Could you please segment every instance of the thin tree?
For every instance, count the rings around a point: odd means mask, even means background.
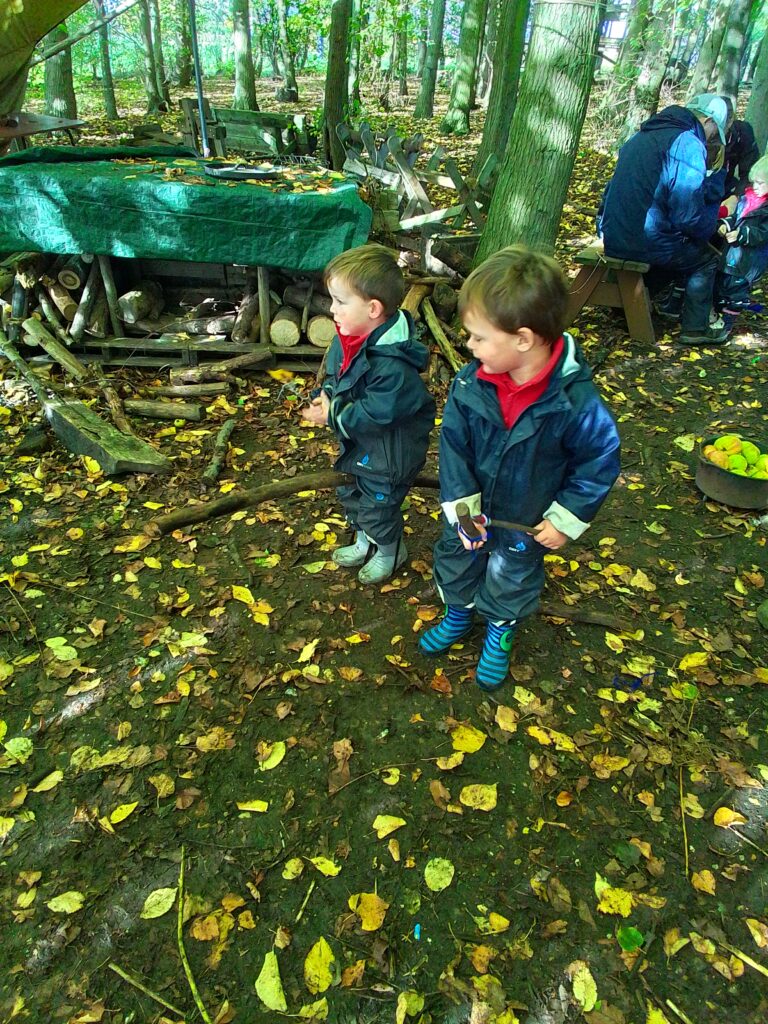
[[[586,112],[593,78],[602,10],[599,5],[560,0],[534,5],[533,26],[518,98],[503,163],[476,258],[476,264],[506,245],[522,242],[535,249],[552,252]]]
[[[675,0],[656,0],[653,10],[649,12],[649,17],[643,37],[643,51],[638,56],[639,70],[629,92],[623,126],[616,139],[618,147],[638,130],[639,126],[658,109],[661,88],[665,77],[674,40],[673,33],[673,11]]]
[[[153,53],[158,90],[167,106],[170,107],[170,95],[168,79],[166,72],[162,41],[162,31],[159,4],[159,0],[149,0],[149,11]]]
[[[415,108],[414,116],[418,118],[428,118],[433,116],[434,97],[439,59],[442,45],[446,0],[433,0],[430,21],[429,34],[425,64]]]
[[[427,54],[427,46],[429,26],[429,6],[427,0],[420,0],[419,4],[418,21],[418,28],[417,30],[418,38],[416,68],[416,74],[420,80],[424,73]]]
[[[529,0],[501,0],[497,40],[488,106],[482,138],[475,162],[475,173],[479,172],[491,154],[502,154],[505,150],[512,120],[516,106],[529,11]]]
[[[348,45],[348,36],[352,10],[352,0],[334,0],[331,9],[331,18],[328,62],[326,76],[324,102],[324,148],[327,162],[335,170],[341,170],[345,157],[344,150],[336,133],[336,126],[345,121],[347,115]]]
[[[255,82],[252,55],[249,10],[249,0],[232,0],[232,9],[234,40],[235,81],[233,107],[237,109],[258,111],[259,107],[256,99]]]
[[[158,88],[158,80],[155,62],[148,0],[141,0],[137,7],[140,34],[142,42],[143,70],[144,85],[147,96],[147,113],[155,113],[161,111],[165,106],[165,101]]]
[[[44,79],[45,113],[51,116],[73,119],[77,119],[77,104],[74,89],[72,69],[71,48],[67,47],[62,49],[46,62]],[[68,35],[65,23],[63,22],[46,37],[46,45],[59,44],[67,39]]]
[[[731,4],[731,0],[719,0],[710,24],[709,30],[706,34],[694,70],[689,90],[689,96],[697,95],[708,91],[709,83],[719,55],[728,19]]]
[[[742,57],[746,42],[752,4],[751,0],[731,0],[731,8],[717,64],[717,81],[716,92],[736,97],[738,92]]]
[[[176,76],[179,87],[186,88],[190,86],[193,76],[192,51],[192,44],[189,14],[188,0],[176,0],[176,11],[179,34],[178,47],[176,57]]]
[[[487,10],[486,29],[478,63],[475,86],[475,99],[481,106],[487,107],[492,80],[493,66],[498,38],[499,17],[501,0],[489,0]]]
[[[108,25],[104,24],[98,29],[99,41],[99,49],[101,68],[101,78],[102,92],[106,117],[111,120],[116,120],[118,116],[110,56],[109,30]],[[93,0],[93,7],[98,18],[103,18],[105,12],[103,0]]]
[[[360,108],[362,104],[360,89],[361,63],[361,41],[364,25],[367,25],[368,13],[361,10],[361,0],[353,0],[350,27],[350,41],[349,64],[347,91],[351,112],[356,113]]]
[[[745,118],[753,127],[756,139],[761,152],[768,152],[768,32],[763,37],[753,79],[751,94],[746,110]]]
[[[395,66],[397,70],[398,80],[398,94],[402,97],[408,95],[407,73],[408,69],[408,27],[409,23],[408,0],[400,0],[395,32],[396,46]]]
[[[481,34],[487,6],[487,0],[466,0],[463,12],[460,35],[458,57],[451,90],[448,109],[440,125],[441,132],[465,135],[470,131],[470,106],[473,93]]]
[[[278,92],[277,98],[284,102],[297,102],[299,97],[294,64],[294,58],[288,34],[287,19],[287,0],[276,0],[278,27],[278,44],[284,75],[284,85]]]

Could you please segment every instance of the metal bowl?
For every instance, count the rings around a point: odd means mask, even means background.
[[[703,454],[703,449],[714,442],[716,437],[703,439],[698,452],[698,462],[695,480],[697,486],[706,496],[718,502],[737,508],[761,510],[768,507],[768,480],[754,479],[737,475],[721,468],[710,462]],[[762,452],[768,450],[768,445],[754,441]],[[753,440],[748,437],[741,440]]]

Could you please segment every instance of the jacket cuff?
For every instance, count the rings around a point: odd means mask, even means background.
[[[441,505],[445,516],[449,524],[454,525],[458,524],[458,516],[456,512],[456,505],[462,502],[466,503],[469,509],[470,516],[474,517],[480,515],[482,511],[481,506],[482,494],[479,492],[475,494],[458,498],[453,501],[442,502]]]
[[[579,537],[589,528],[590,524],[581,520],[558,502],[553,502],[545,512],[543,518],[548,519],[557,530],[574,540]]]

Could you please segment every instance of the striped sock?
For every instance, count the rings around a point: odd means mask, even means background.
[[[448,650],[456,642],[469,632],[472,627],[473,617],[473,609],[456,606],[447,605],[444,617],[439,624],[425,632],[419,639],[419,647],[422,653],[429,655],[440,654]]]
[[[485,640],[476,673],[476,681],[480,689],[487,691],[497,690],[504,683],[509,669],[510,653],[515,630],[515,620],[500,620],[498,621],[488,621]]]

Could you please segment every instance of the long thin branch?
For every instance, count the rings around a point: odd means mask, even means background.
[[[112,21],[141,1],[139,0],[128,0],[120,8],[103,17],[95,19],[86,25],[84,29],[51,47],[30,62],[30,68],[44,62],[63,50],[68,48]]]

